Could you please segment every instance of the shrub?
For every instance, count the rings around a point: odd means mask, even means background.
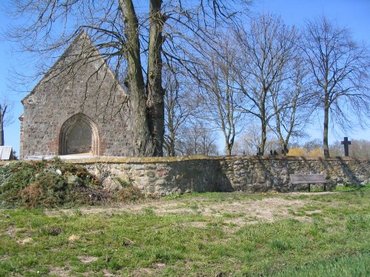
[[[122,202],[137,201],[145,197],[139,188],[133,186],[131,182],[121,179],[117,179],[121,186],[120,190],[114,193],[104,189],[100,181],[83,167],[79,165],[64,162],[59,159],[54,159],[50,161],[14,162],[0,168],[0,206],[7,207],[15,207],[19,206],[32,207],[46,207],[48,208],[60,206],[89,205],[96,205],[116,201]]]
[[[7,201],[11,202],[16,200],[18,192],[23,189],[33,181],[35,175],[39,173],[42,162],[36,163],[32,162],[28,163],[22,162],[15,162],[0,168],[0,200]]]
[[[306,150],[302,148],[296,147],[298,148],[293,148],[289,149],[289,151],[287,155],[290,156],[305,156],[306,154]]]
[[[317,158],[319,157],[323,157],[323,150],[320,148],[315,148],[316,149],[312,149],[310,152],[309,150],[308,156],[311,157]]]
[[[42,191],[38,184],[34,183],[33,183],[21,190],[20,190],[19,194],[22,201],[26,206],[31,207],[36,207],[39,202],[40,198],[42,195]]]
[[[117,193],[116,197],[117,201],[122,202],[135,202],[140,200],[144,198],[145,196],[139,188],[133,185],[131,181],[125,179],[119,178],[115,178],[116,181],[120,184],[121,188]]]
[[[119,201],[124,202],[135,202],[139,200],[144,198],[144,195],[140,189],[132,185],[130,185],[122,188],[118,193],[117,197]]]
[[[0,168],[0,206],[54,207],[65,205],[86,204],[93,205],[109,201],[111,198],[110,194],[103,189],[96,177],[91,174],[82,166],[62,162],[59,158],[51,161],[17,162],[12,163]]]

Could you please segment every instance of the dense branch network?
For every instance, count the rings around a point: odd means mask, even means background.
[[[313,110],[323,110],[323,143],[325,156],[329,157],[328,140],[329,117],[345,126],[349,109],[359,116],[369,111],[368,76],[369,62],[367,50],[355,44],[347,30],[334,26],[325,18],[308,23],[307,28],[301,32],[294,27],[287,26],[280,18],[270,15],[261,15],[249,20],[239,21],[250,1],[203,0],[199,1],[173,1],[151,0],[137,3],[131,0],[109,0],[105,1],[85,0],[16,0],[11,7],[15,14],[27,21],[10,33],[11,37],[21,42],[24,48],[40,55],[40,60],[46,61],[39,73],[45,73],[52,56],[56,56],[83,31],[88,33],[94,46],[89,53],[80,53],[81,57],[57,72],[71,77],[84,62],[94,62],[102,56],[106,62],[97,69],[108,65],[115,73],[117,81],[127,89],[128,96],[122,106],[129,105],[134,132],[131,143],[134,148],[134,154],[140,156],[162,156],[164,148],[168,155],[199,152],[183,150],[185,136],[193,131],[202,137],[208,153],[214,153],[212,144],[214,140],[209,133],[216,129],[222,133],[227,154],[232,155],[235,140],[245,127],[257,126],[258,132],[256,146],[260,155],[267,152],[270,133],[274,134],[280,147],[285,153],[292,138],[301,136],[305,125]],[[108,95],[106,105],[108,109],[112,95]],[[199,139],[188,139],[198,145]]]

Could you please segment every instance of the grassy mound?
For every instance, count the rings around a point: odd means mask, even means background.
[[[7,207],[15,207],[19,206],[34,207],[48,207],[86,205],[94,205],[101,204],[113,201],[128,200],[130,197],[123,199],[119,196],[125,192],[121,191],[116,195],[114,195],[103,188],[98,179],[81,166],[62,162],[59,158],[51,161],[20,162],[12,163],[0,168],[0,206]],[[135,200],[138,195],[135,194]]]

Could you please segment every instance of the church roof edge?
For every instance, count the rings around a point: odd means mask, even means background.
[[[105,65],[112,74],[120,90],[121,89],[126,95],[126,92],[118,81],[108,65],[104,59],[100,54],[99,50],[96,48],[87,32],[82,28],[80,28],[74,33],[78,34],[76,36],[60,56],[48,70],[29,93],[21,100],[21,102],[24,106],[24,101],[25,101],[37,91],[37,89],[43,82],[51,73],[62,60],[66,57],[67,57],[74,47],[74,46],[78,44],[79,41],[83,40],[88,42],[89,46],[91,46],[99,54]]]

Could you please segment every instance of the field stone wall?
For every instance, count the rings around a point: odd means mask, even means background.
[[[92,173],[99,177],[107,187],[115,185],[118,179],[137,186],[147,194],[167,195],[172,193],[226,191],[266,192],[270,191],[287,192],[307,189],[307,185],[291,185],[289,174],[324,174],[328,181],[328,187],[332,188],[339,184],[362,184],[370,182],[370,161],[342,158],[322,159],[287,157],[266,158],[260,157],[237,157],[195,157],[173,158],[122,158],[102,157],[92,160],[72,161],[83,165]]]

